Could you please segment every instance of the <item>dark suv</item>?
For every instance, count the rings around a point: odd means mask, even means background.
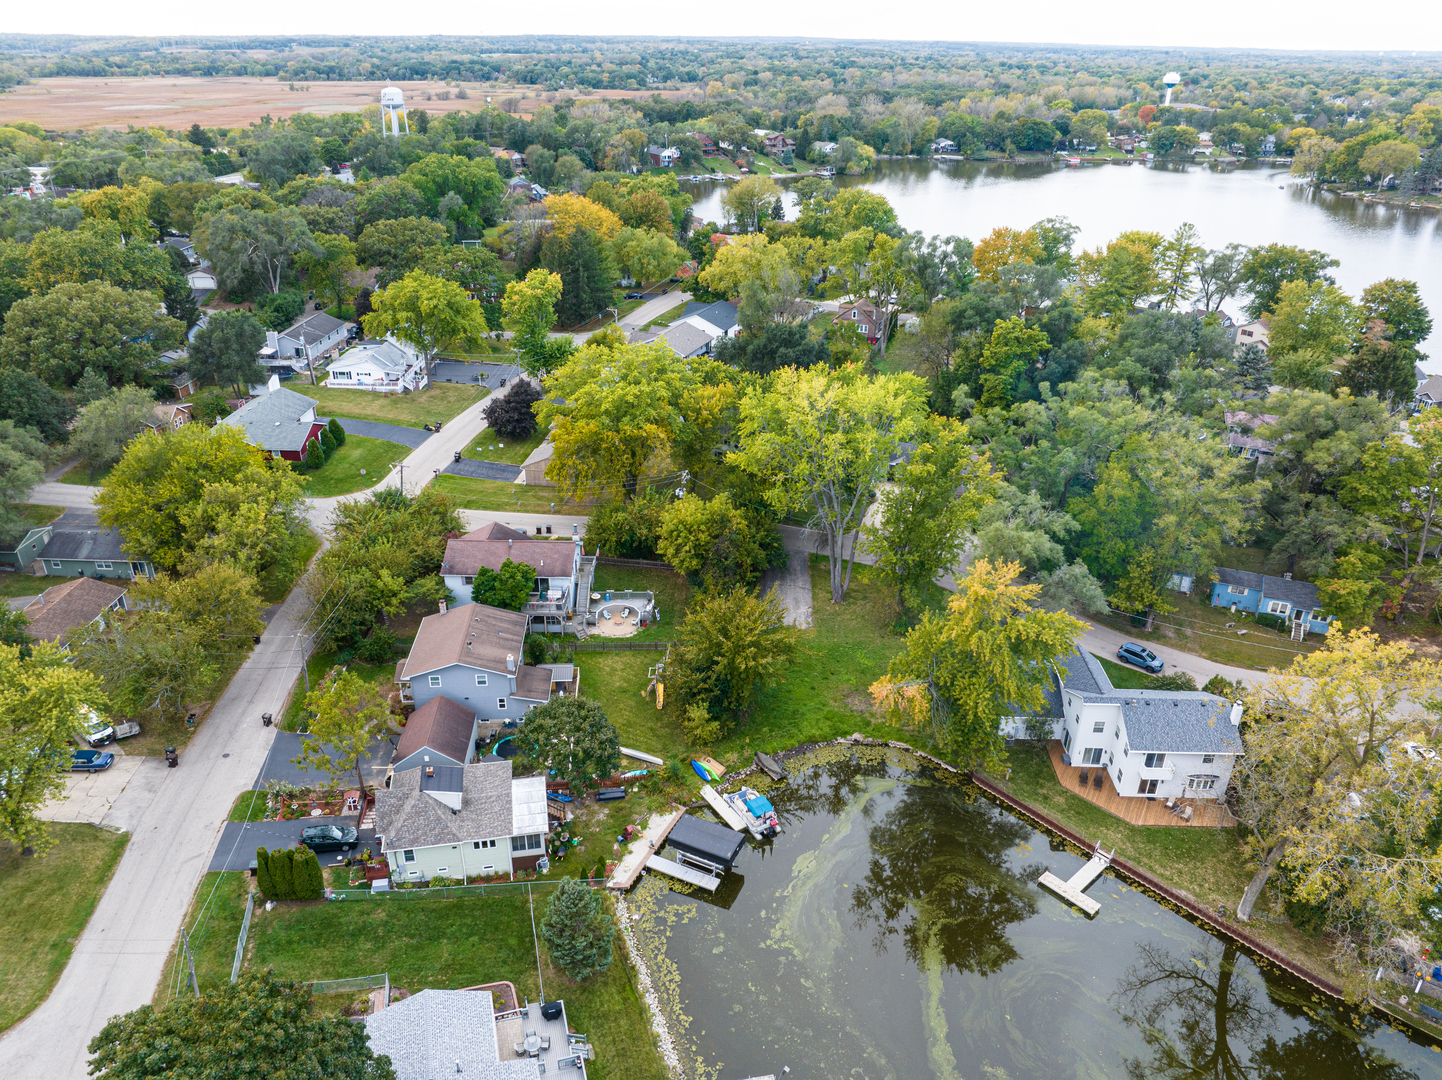
[[[1148,649],[1134,642],[1126,642],[1117,650],[1117,660],[1137,666],[1154,674],[1159,674],[1163,670],[1164,662]]]
[[[304,828],[300,842],[315,852],[332,851],[350,851],[356,841],[358,834],[356,828],[331,825],[323,825]]]

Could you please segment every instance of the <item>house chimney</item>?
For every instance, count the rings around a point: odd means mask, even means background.
[[[1235,701],[1232,706],[1230,717],[1233,726],[1239,726],[1244,711],[1244,707],[1242,701]]]
[[[516,671],[516,667],[514,654],[508,654],[507,659],[507,670],[512,672]]]
[[[426,766],[425,772],[427,777],[433,778],[435,774],[434,773],[434,766]]]
[[[447,602],[444,598],[439,601],[439,613],[443,614],[447,613],[448,607]]]

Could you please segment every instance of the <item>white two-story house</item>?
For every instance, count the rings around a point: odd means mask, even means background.
[[[529,632],[557,633],[574,632],[577,617],[584,621],[590,606],[589,596],[597,557],[585,555],[583,541],[574,531],[569,541],[537,538],[494,522],[468,534],[448,540],[440,572],[456,607],[472,604],[472,588],[478,570],[483,567],[498,572],[507,559],[530,566],[536,576],[536,585],[523,610]]]
[[[545,776],[513,778],[511,761],[500,760],[463,765],[427,765],[395,773],[388,788],[376,790],[375,816],[377,837],[395,881],[422,881],[437,877],[455,878],[488,877],[517,870],[531,870],[545,853],[544,839],[548,829]]]
[[[429,384],[429,375],[423,357],[411,346],[392,337],[367,340],[344,351],[330,363],[326,384],[329,388],[354,388],[383,393],[411,392],[425,389]]]
[[[562,672],[549,667],[531,667],[521,662],[527,615],[473,603],[423,618],[409,655],[398,663],[395,677],[404,704],[415,704],[417,711],[441,695],[484,720],[519,719],[531,707],[549,700],[553,692],[575,692],[568,683],[554,684]],[[571,670],[572,684],[579,679]]]
[[[1223,799],[1237,758],[1244,752],[1238,728],[1243,714],[1243,704],[1200,691],[1116,690],[1098,661],[1087,652],[1073,654],[1055,670],[1055,683],[1048,695],[1053,738],[1060,739],[1066,765],[1102,769],[1120,797],[1139,798]],[[1003,721],[1003,733],[1019,734],[1020,720]]]

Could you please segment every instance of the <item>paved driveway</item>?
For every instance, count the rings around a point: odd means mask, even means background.
[[[356,825],[354,817],[326,817],[322,816],[291,821],[271,821],[248,823],[230,822],[225,825],[207,871],[243,871],[248,869],[258,846],[272,850],[293,847],[299,842],[303,830],[308,827],[327,824],[349,827]],[[357,856],[362,848],[368,845],[378,854],[374,830],[362,830],[350,855]],[[346,852],[317,852],[317,857],[323,866],[345,861]]]
[[[281,731],[276,733],[271,749],[253,785],[260,789],[273,780],[300,786],[312,786],[320,782],[329,782],[328,774],[304,771],[292,762],[299,754],[305,735]],[[381,782],[393,756],[394,748],[388,740],[382,739],[372,743],[367,757],[362,763],[369,782],[375,782],[378,773]]]
[[[482,385],[493,391],[507,385],[521,375],[521,368],[514,364],[450,360],[438,360],[432,365],[431,382],[443,382]]]
[[[672,292],[650,299],[621,319],[620,325],[624,329],[631,330],[638,329],[676,307],[684,304],[692,299],[692,295],[682,290],[678,289]]]
[[[518,466],[502,463],[476,460],[463,458],[460,462],[454,461],[445,467],[443,473],[510,483],[515,481],[522,471]]]
[[[398,443],[413,449],[419,448],[434,434],[423,429],[348,418],[336,418],[347,433]],[[324,421],[330,418],[318,417]]]
[[[121,754],[112,746],[106,751],[118,754],[111,768],[97,773],[68,773],[65,779],[65,791],[63,795],[44,804],[39,811],[39,817],[49,821],[100,824],[106,817],[143,762],[142,756]]]

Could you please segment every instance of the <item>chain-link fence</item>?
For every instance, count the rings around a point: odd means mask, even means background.
[[[390,986],[388,972],[377,975],[329,980],[318,980],[307,983],[315,996],[337,993],[346,993],[381,988],[386,989],[386,1000],[389,1001]]]
[[[439,886],[375,890],[359,889],[334,889],[327,892],[327,898],[334,900],[404,900],[449,899],[490,896],[547,894],[559,886],[561,878],[545,880],[517,882],[504,882],[459,886]],[[606,878],[578,879],[593,888],[604,887]]]

